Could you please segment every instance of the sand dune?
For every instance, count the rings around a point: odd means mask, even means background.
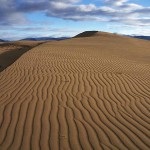
[[[37,150],[46,150],[51,149],[53,150],[62,149],[66,150],[71,149],[77,150],[82,149],[86,150],[91,149],[119,149],[123,150],[130,149],[134,150],[137,149],[148,150],[150,147],[150,118],[149,108],[150,104],[150,64],[149,60],[150,56],[150,42],[147,41],[112,35],[105,33],[98,33],[101,35],[82,38],[77,38],[56,42],[48,42],[36,47],[22,55],[16,62],[0,73],[0,150],[15,150],[19,149],[26,150],[32,149]]]
[[[45,41],[17,41],[15,42],[6,42],[0,43],[0,72],[7,68],[7,67],[13,63],[23,54],[32,48],[44,42]]]

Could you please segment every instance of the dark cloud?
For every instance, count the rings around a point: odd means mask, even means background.
[[[143,14],[147,14],[150,18],[150,7],[146,7],[148,8],[141,8],[134,11],[132,12],[134,13]]]
[[[49,8],[49,4],[46,2],[35,2],[37,3],[33,2],[21,2],[23,3],[19,3],[21,4],[16,7],[17,11],[22,12],[31,12],[40,11],[47,10]]]
[[[23,13],[22,12],[17,10],[16,5],[17,7],[16,2],[15,0],[1,0],[0,5],[0,25],[11,25],[16,24],[16,22],[19,24],[25,23],[26,21],[27,20],[23,17]]]

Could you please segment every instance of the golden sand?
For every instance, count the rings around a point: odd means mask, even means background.
[[[0,149],[3,150],[27,150],[31,149],[36,150],[58,150],[56,149],[67,150],[71,149],[76,150],[82,149],[87,150],[95,149],[97,150],[104,149],[118,149],[125,150],[129,149],[134,150],[138,149],[145,150],[149,150],[150,146],[150,125],[150,112],[149,114],[150,103],[150,42],[142,40],[105,33],[99,33],[99,35],[90,37],[77,38],[56,42],[48,42],[40,45],[23,54],[17,61],[0,73]]]

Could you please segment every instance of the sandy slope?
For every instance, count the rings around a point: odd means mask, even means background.
[[[17,41],[15,42],[4,42],[0,43],[0,72],[7,68],[9,66],[16,61],[19,57],[32,48],[44,42],[45,41]]]
[[[134,150],[137,149],[148,150],[150,147],[150,133],[149,129],[150,117],[149,109],[150,103],[150,48],[150,42],[113,35],[105,34],[103,35],[85,38],[79,38],[67,40],[59,42],[52,42],[43,44],[34,48],[23,55],[14,63],[0,74],[0,149],[3,150],[7,149],[14,150],[22,149],[27,150],[31,149],[36,150],[46,150],[50,149],[54,150],[61,149],[65,150],[72,149],[77,150],[82,149],[86,150],[95,149],[122,149],[120,150],[130,149]]]

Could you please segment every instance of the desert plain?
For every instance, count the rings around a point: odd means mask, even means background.
[[[116,150],[118,149],[123,150],[150,150],[150,42],[145,40],[136,39],[124,36],[102,32],[91,33],[90,35],[86,32],[76,37],[65,40],[40,43],[25,42],[23,45],[32,45],[31,49],[26,51],[18,57],[13,58],[11,65],[7,63],[10,58],[4,59],[3,53],[5,53],[4,47],[0,49],[0,66],[8,66],[0,71],[0,150],[62,150],[93,150],[107,150],[111,149]]]

